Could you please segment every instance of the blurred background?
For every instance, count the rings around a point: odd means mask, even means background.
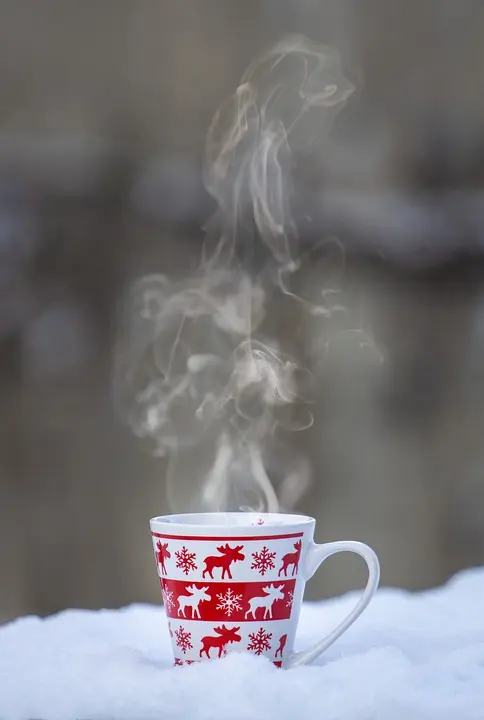
[[[96,0],[0,0],[0,623],[28,613],[46,615],[68,607],[118,607],[131,602],[161,602],[148,529],[148,518],[169,511],[164,492],[165,461],[151,457],[113,412],[111,375],[120,301],[132,281],[144,272],[182,273],[196,264],[203,236],[202,227],[213,209],[203,188],[200,172],[206,131],[216,108],[234,89],[251,58],[286,33],[299,32],[340,49],[345,69],[360,87],[337,120],[321,159],[300,169],[301,241],[309,246],[323,235],[337,235],[347,250],[342,290],[358,326],[364,327],[384,351],[385,361],[379,364],[350,337],[323,350],[335,330],[334,322],[308,322],[275,307],[281,343],[290,349],[298,326],[297,347],[317,379],[316,425],[297,439],[312,467],[313,483],[294,509],[317,516],[317,541],[357,538],[373,546],[381,558],[383,584],[416,590],[439,585],[460,568],[484,564],[484,4],[479,0],[181,0]],[[366,572],[357,560],[338,555],[309,583],[308,599],[317,599],[361,586]],[[302,280],[307,295],[320,286],[325,271],[315,263]]]

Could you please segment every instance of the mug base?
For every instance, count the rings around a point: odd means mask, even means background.
[[[175,658],[173,665],[176,666],[192,665],[197,663],[206,662],[205,660],[184,660],[180,658]],[[272,661],[273,665],[274,665],[278,668],[282,668],[282,661]]]

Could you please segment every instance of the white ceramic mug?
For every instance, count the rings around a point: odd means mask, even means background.
[[[341,636],[366,608],[378,588],[380,570],[377,556],[371,548],[361,542],[341,541],[318,545],[313,542],[315,518],[295,514],[226,512],[222,513],[196,513],[161,516],[150,520],[153,545],[176,666],[222,657],[229,652],[247,652],[265,656],[280,667],[292,668],[311,662]],[[297,653],[293,650],[305,585],[326,558],[338,552],[352,552],[361,556],[367,564],[369,573],[366,587],[352,611],[334,630],[307,649]]]

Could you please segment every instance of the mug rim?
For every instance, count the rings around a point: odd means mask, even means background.
[[[171,513],[150,518],[150,527],[163,525],[172,529],[211,528],[220,531],[239,529],[249,530],[264,529],[279,529],[291,526],[309,526],[315,524],[315,518],[302,514],[266,512],[227,511],[229,512],[205,512]]]

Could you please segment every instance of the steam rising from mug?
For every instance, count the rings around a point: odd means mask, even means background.
[[[283,432],[306,429],[314,422],[303,393],[311,377],[262,332],[269,293],[281,292],[312,314],[326,316],[331,312],[323,291],[319,305],[302,299],[292,289],[292,280],[300,266],[296,228],[290,212],[290,164],[295,152],[305,151],[328,130],[334,117],[354,89],[341,71],[338,55],[332,50],[318,46],[300,35],[283,39],[249,66],[234,94],[217,111],[207,134],[204,183],[218,205],[216,213],[206,227],[206,238],[197,272],[179,282],[160,275],[143,276],[133,287],[128,306],[128,324],[116,357],[115,390],[119,409],[138,436],[154,441],[156,455],[168,455],[167,489],[173,508],[177,485],[183,481],[184,465],[196,468],[197,486],[190,499],[195,511],[248,509],[274,511],[294,503],[308,473],[303,459],[285,460],[287,472],[278,498],[268,474],[284,449]],[[266,260],[257,273],[247,265],[265,247]],[[307,123],[311,110],[318,110],[317,139]]]

